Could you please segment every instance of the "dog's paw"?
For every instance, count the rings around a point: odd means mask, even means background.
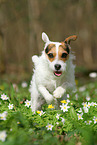
[[[66,91],[64,88],[60,87],[56,88],[57,89],[53,92],[53,96],[56,98],[61,98],[62,96]]]
[[[50,94],[49,94],[46,99],[47,104],[50,104],[53,100],[53,96]]]
[[[39,57],[37,55],[33,55],[35,56],[32,56],[32,62],[34,62],[34,64],[38,64],[39,62]]]

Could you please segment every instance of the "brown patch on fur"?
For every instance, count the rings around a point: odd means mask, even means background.
[[[60,46],[66,51],[67,51],[68,55],[69,53],[71,48],[70,45],[63,42],[62,41]]]
[[[58,47],[62,47],[65,51],[66,49],[66,44],[63,42],[60,43],[62,44]]]
[[[48,53],[54,46],[55,48],[55,44],[50,44],[46,47],[45,52],[46,53]]]
[[[74,41],[78,38],[77,37],[76,35],[71,35],[73,36],[68,36],[70,37],[66,38],[64,42],[67,44],[70,44],[70,41]]]
[[[46,55],[50,62],[51,61],[52,63],[52,60],[53,62],[56,56],[56,48],[55,44],[49,44],[46,49],[46,51],[45,49]],[[51,53],[53,57],[50,57],[50,55]]]
[[[60,44],[63,44],[59,46],[58,55],[59,60],[65,61],[64,62],[68,59],[69,55],[66,49],[67,49],[66,45],[64,43],[64,42]],[[66,57],[62,57],[62,56],[64,53],[68,55]]]

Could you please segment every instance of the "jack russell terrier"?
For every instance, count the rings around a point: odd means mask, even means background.
[[[49,104],[53,102],[56,104],[58,103],[58,98],[60,98],[63,96],[67,89],[74,88],[75,88],[75,81],[74,70],[75,66],[73,65],[72,60],[74,59],[74,55],[71,52],[70,41],[73,40],[73,41],[77,39],[77,36],[75,35],[71,36],[67,38],[62,42],[54,42],[50,41],[48,36],[43,31],[42,35],[42,39],[45,43],[44,50],[42,51],[42,55],[38,57],[39,56],[35,55],[32,58],[33,63],[34,61],[34,73],[32,77],[30,88],[31,98],[31,104],[32,112],[34,112],[41,107],[41,106],[44,102],[45,101]]]

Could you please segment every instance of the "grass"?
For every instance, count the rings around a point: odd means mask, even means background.
[[[68,92],[66,94],[70,93],[68,98],[70,101],[67,106],[71,106],[69,107],[67,112],[63,112],[61,109],[57,110],[53,108],[53,105],[50,107],[46,104],[42,106],[42,111],[40,110],[34,114],[32,112],[30,106],[29,107],[25,106],[25,101],[28,100],[30,101],[30,94],[28,91],[28,87],[24,88],[21,87],[21,85],[16,86],[15,89],[14,89],[12,84],[8,83],[2,82],[0,86],[0,117],[5,111],[5,119],[1,117],[0,124],[0,131],[4,131],[6,132],[5,139],[3,135],[4,141],[0,140],[0,145],[32,145],[46,145],[44,144],[51,145],[65,145],[63,144],[70,145],[96,145],[97,143],[97,122],[94,123],[94,120],[97,116],[97,105],[93,103],[91,102],[97,102],[97,83],[89,83],[85,86],[82,88],[77,87],[77,91],[72,93]],[[85,114],[85,109],[82,104],[83,102],[88,104],[88,102],[92,103],[90,106],[90,107],[91,108],[87,107],[88,111]],[[2,94],[8,95],[9,99],[7,100],[2,100]],[[14,105],[13,109],[8,109],[9,103]],[[78,113],[81,114],[83,112],[82,119],[78,119]],[[49,131],[47,125],[50,124],[54,126]],[[91,125],[86,124],[85,120],[86,121],[93,121],[89,124]],[[91,100],[87,101],[86,97],[89,96]],[[83,110],[79,113],[80,107]],[[66,105],[65,102],[64,105]]]

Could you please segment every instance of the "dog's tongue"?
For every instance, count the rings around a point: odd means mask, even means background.
[[[62,72],[54,72],[55,76],[59,76],[58,77],[62,75]]]

